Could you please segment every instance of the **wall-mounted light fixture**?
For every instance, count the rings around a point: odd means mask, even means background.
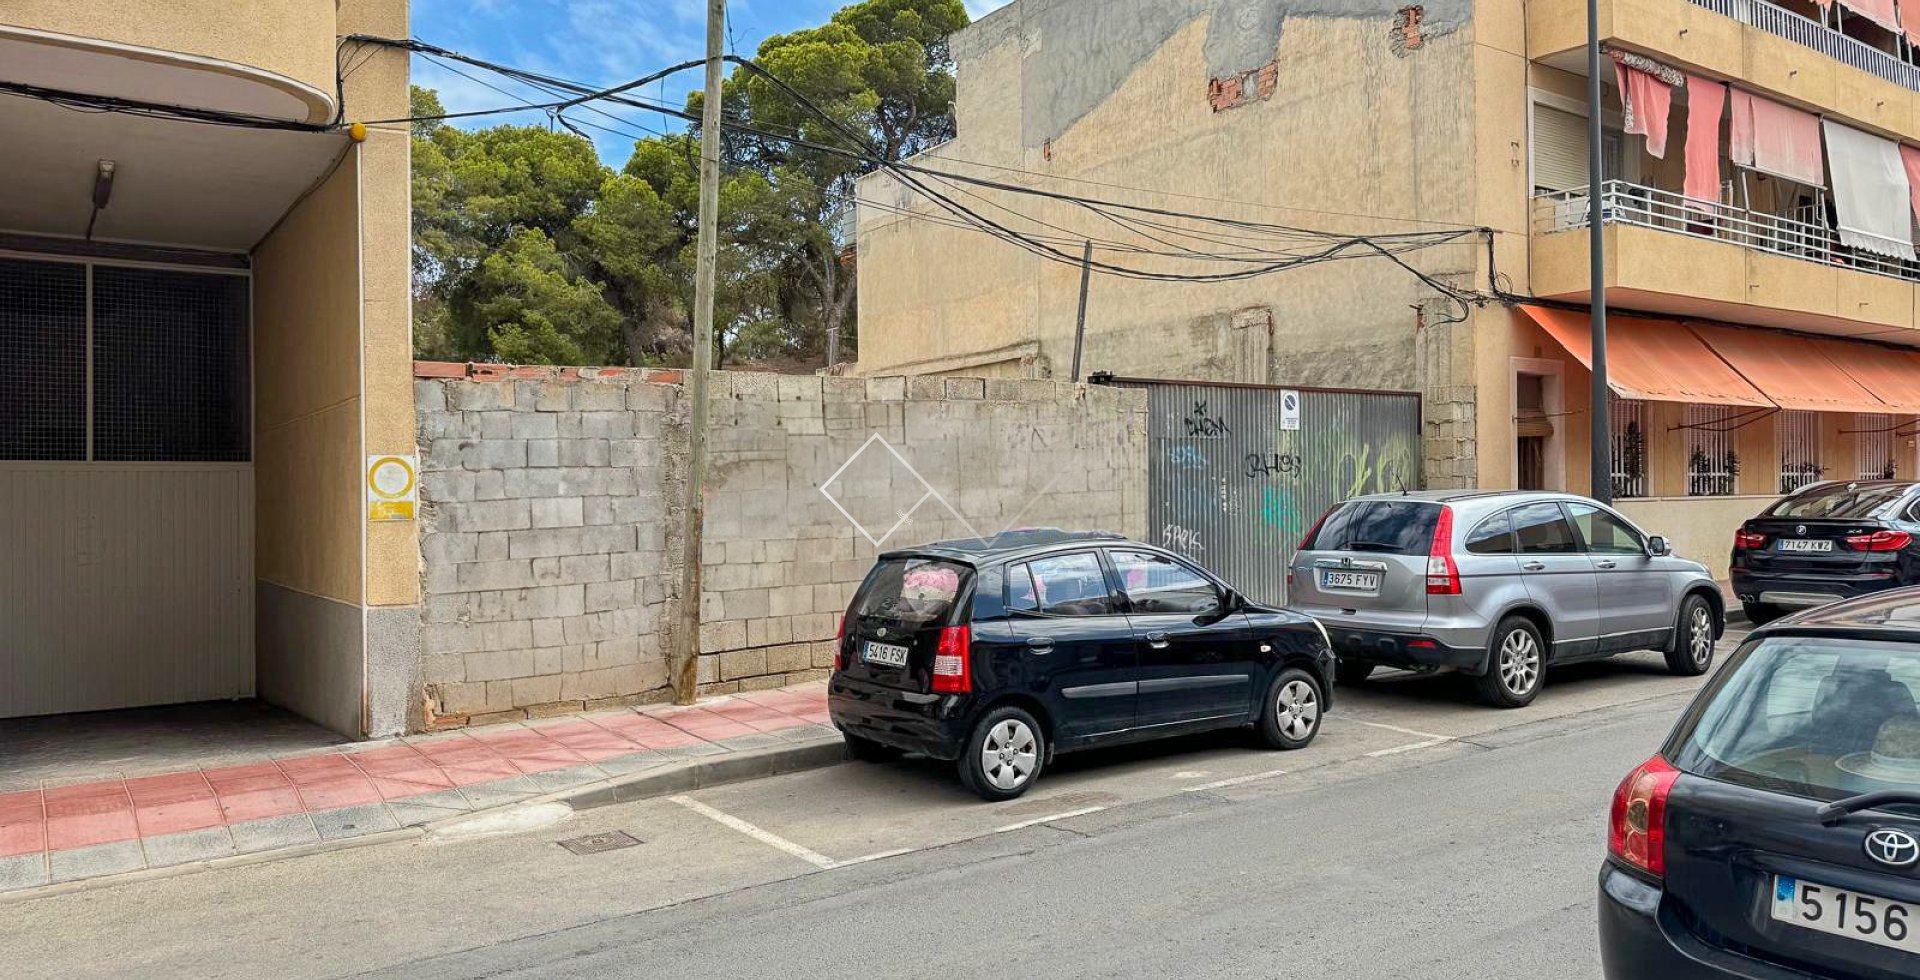
[[[111,199],[115,174],[117,165],[114,160],[102,159],[97,162],[97,168],[92,193],[92,210],[87,227],[86,238],[91,241],[94,231],[94,227],[100,212],[106,208]]]

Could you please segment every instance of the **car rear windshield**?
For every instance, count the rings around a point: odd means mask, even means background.
[[[1905,485],[1881,485],[1867,486],[1836,485],[1812,490],[1778,502],[1767,511],[1767,516],[1794,519],[1813,519],[1860,520],[1874,517],[1905,496],[1909,488]]]
[[[1695,775],[1827,802],[1878,790],[1920,790],[1920,643],[1776,636],[1762,641],[1715,683],[1715,691],[1683,721],[1674,766]]]
[[[881,561],[870,574],[854,603],[853,614],[864,619],[878,619],[910,625],[949,624],[954,619],[955,604],[973,573],[971,567],[943,560],[920,558],[895,558]]]
[[[1440,506],[1429,502],[1392,500],[1388,501],[1356,501],[1345,504],[1325,521],[1316,535],[1301,549],[1312,551],[1348,551],[1403,555],[1427,555],[1431,548]]]

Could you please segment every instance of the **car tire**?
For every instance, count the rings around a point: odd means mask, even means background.
[[[1712,604],[1703,596],[1695,594],[1688,597],[1681,607],[1676,632],[1664,655],[1669,671],[1678,676],[1698,676],[1705,673],[1712,665],[1716,639]]]
[[[1761,626],[1779,619],[1784,615],[1783,611],[1774,607],[1758,603],[1746,602],[1742,606],[1746,618],[1754,626]]]
[[[1348,660],[1342,657],[1337,663],[1335,672],[1337,683],[1344,686],[1362,684],[1372,675],[1377,665],[1368,662]]]
[[[1312,673],[1300,668],[1288,668],[1281,671],[1270,685],[1266,696],[1257,729],[1266,746],[1280,750],[1297,750],[1307,747],[1318,734],[1324,713],[1325,699],[1321,683]]]
[[[898,760],[904,754],[903,750],[851,733],[843,733],[849,756],[855,760],[871,763],[884,763]]]
[[[1024,794],[1039,777],[1048,757],[1046,734],[1037,720],[1025,710],[1011,705],[991,710],[975,724],[956,763],[962,783],[981,798],[994,802],[1012,800]]]
[[[1502,620],[1492,634],[1487,673],[1475,679],[1475,686],[1482,700],[1493,706],[1511,709],[1532,704],[1544,682],[1546,647],[1538,627],[1524,617],[1514,616]]]

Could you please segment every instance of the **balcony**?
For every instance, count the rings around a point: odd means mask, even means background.
[[[1607,247],[1606,279],[1615,303],[1625,307],[1906,343],[1920,342],[1914,328],[1920,317],[1920,266],[1846,248],[1826,224],[1732,206],[1691,201],[1674,192],[1617,180],[1602,185]],[[1589,296],[1587,193],[1580,190],[1539,194],[1533,200],[1529,279],[1534,295],[1582,301]]]
[[[1821,52],[1845,64],[1877,76],[1915,92],[1920,92],[1920,68],[1898,56],[1866,42],[1832,29],[1816,21],[1765,0],[1688,0],[1694,4],[1731,18],[1741,23]]]

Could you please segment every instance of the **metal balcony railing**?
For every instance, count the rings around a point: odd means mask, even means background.
[[[1827,27],[1818,22],[1763,0],[1689,0],[1694,4],[1709,9],[1745,24],[1814,49],[1844,63],[1915,91],[1920,91],[1920,68],[1876,47]]]
[[[1920,265],[1841,246],[1834,230],[1821,224],[1689,199],[1678,193],[1617,181],[1602,184],[1604,222],[1643,227],[1734,244],[1745,248],[1892,277],[1911,282],[1920,282]],[[1588,228],[1589,208],[1586,190],[1543,193],[1534,199],[1533,230],[1537,235]]]

